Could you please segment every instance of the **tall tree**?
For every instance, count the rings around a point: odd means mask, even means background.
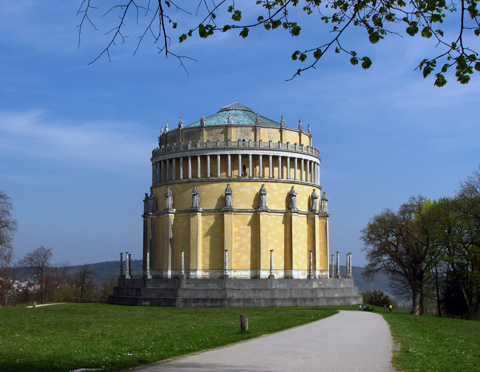
[[[85,295],[89,290],[93,290],[94,285],[93,278],[94,271],[90,267],[90,266],[85,264],[85,265],[80,266],[76,272],[75,277],[75,283],[80,291],[80,301],[85,301]]]
[[[12,270],[14,258],[12,245],[13,235],[16,230],[17,225],[15,220],[11,216],[12,205],[8,196],[0,190],[0,299],[1,303],[7,305],[9,294],[12,289],[12,278],[13,274]]]
[[[450,212],[456,217],[457,224],[454,226],[457,228],[456,241],[452,244],[449,256],[452,269],[458,278],[457,287],[461,288],[468,310],[470,314],[478,313],[480,309],[480,166],[465,182],[461,183],[461,187],[453,201],[454,212]]]
[[[48,269],[50,268],[51,262],[50,262],[53,255],[52,248],[46,248],[42,246],[31,252],[26,254],[22,261],[19,264],[25,267],[29,268],[38,281],[40,286],[40,300],[42,304],[45,299],[45,293],[47,274]]]
[[[424,197],[416,197],[403,204],[396,213],[388,209],[373,218],[362,231],[362,239],[365,245],[364,250],[367,254],[368,265],[365,270],[366,275],[372,275],[378,272],[382,271],[390,275],[401,287],[406,289],[411,294],[412,304],[412,314],[419,315],[423,313],[424,291],[425,284],[430,278],[431,271],[441,257],[441,251],[433,244],[432,233],[435,223],[430,212],[429,202]]]
[[[12,245],[13,235],[16,230],[17,225],[15,220],[11,216],[12,205],[8,196],[4,192],[0,191],[0,248],[7,249],[11,249]]]
[[[479,53],[471,44],[480,34],[480,16],[478,0],[460,0],[453,2],[442,0],[304,0],[260,0],[255,2],[257,6],[252,6],[252,2],[228,0],[195,1],[185,4],[170,0],[130,0],[107,2],[96,0],[82,0],[77,13],[79,19],[79,38],[89,24],[97,31],[95,14],[103,15],[108,37],[105,47],[95,60],[106,54],[110,60],[110,53],[113,46],[124,43],[132,29],[131,24],[139,28],[137,50],[144,39],[149,38],[157,45],[160,53],[178,58],[181,64],[186,57],[172,52],[171,38],[178,38],[180,43],[195,35],[205,38],[219,32],[237,32],[242,39],[248,37],[249,31],[255,28],[264,28],[268,30],[283,29],[296,38],[302,33],[302,25],[308,18],[317,17],[318,24],[326,24],[325,33],[316,44],[303,49],[293,50],[292,59],[304,64],[293,74],[293,78],[314,67],[327,52],[343,53],[354,66],[360,64],[365,70],[371,66],[372,60],[367,56],[361,56],[344,43],[344,36],[347,30],[356,27],[364,32],[365,37],[373,45],[390,36],[419,36],[431,40],[439,54],[424,56],[417,67],[425,77],[435,72],[435,85],[442,86],[446,84],[446,72],[453,67],[457,81],[463,84],[468,83],[475,70],[480,71]],[[200,21],[189,19],[189,16],[195,17]],[[191,28],[192,22],[199,25]]]

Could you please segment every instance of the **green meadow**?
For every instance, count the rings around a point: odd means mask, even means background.
[[[335,314],[337,310],[312,308],[177,308],[131,307],[100,304],[76,304],[72,303],[38,308],[0,308],[0,372],[23,371],[68,371],[80,368],[100,368],[104,371],[115,371],[237,342],[320,319]],[[240,312],[249,318],[249,329],[247,333],[240,331]]]
[[[396,345],[393,355],[393,366],[397,371],[414,372],[442,372],[465,371],[480,371],[480,322],[458,319],[445,318],[432,315],[414,316],[408,313],[396,312],[390,313],[385,313],[384,317],[389,324]]]
[[[98,368],[104,371],[116,371],[244,340],[324,318],[334,314],[339,310],[358,310],[357,306],[349,307],[323,308],[174,308],[128,307],[100,304],[63,304],[32,309],[23,307],[13,308],[0,308],[0,371],[68,371],[80,368]],[[427,315],[419,317],[395,311],[391,313],[381,313],[389,324],[396,344],[393,359],[393,365],[397,371],[477,371],[480,365],[480,322],[436,317]],[[240,332],[240,312],[249,317],[249,332]]]

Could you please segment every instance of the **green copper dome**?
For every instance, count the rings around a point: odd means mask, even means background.
[[[263,116],[254,113],[252,109],[236,102],[220,109],[217,113],[205,118],[204,118],[189,125],[186,127],[196,127],[201,126],[202,119],[204,121],[204,125],[207,126],[240,125],[255,126],[256,125],[270,127],[280,127],[280,124]]]

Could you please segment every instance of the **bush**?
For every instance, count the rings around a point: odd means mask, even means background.
[[[375,306],[380,306],[382,307],[386,305],[387,307],[393,304],[392,300],[381,290],[375,290],[372,292],[365,292],[361,295],[363,295],[364,303]]]

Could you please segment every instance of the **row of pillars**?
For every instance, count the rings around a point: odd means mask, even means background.
[[[131,267],[131,254],[127,251],[125,254],[125,271],[124,273],[123,260],[123,253],[120,253],[120,278],[130,279],[132,278]],[[340,252],[336,251],[336,263],[334,254],[331,255],[330,278],[341,278],[340,271]],[[224,263],[223,278],[227,279],[231,277],[228,257],[229,251],[224,249]],[[350,252],[346,254],[346,278],[352,278],[352,258],[351,260],[352,253]],[[315,277],[313,269],[313,251],[309,250],[309,270],[308,279],[314,279]],[[150,251],[146,251],[146,270],[144,276],[148,279],[152,279],[150,268]],[[274,250],[270,250],[270,267],[268,279],[275,279],[274,270],[274,262],[273,260]],[[185,254],[183,249],[181,252],[181,266],[180,277],[185,278]]]
[[[286,156],[286,172],[282,175],[282,156],[277,156],[278,160],[278,179],[292,179],[291,174],[291,163],[293,163],[293,180],[297,180],[297,171],[300,167],[300,181],[311,182],[311,183],[320,184],[320,163],[318,162],[295,157]],[[173,181],[177,180],[177,160],[179,161],[178,172],[178,180],[184,180],[183,167],[184,157],[161,160],[153,163],[153,184],[161,183],[167,181]],[[242,155],[238,153],[238,177],[246,177],[253,178],[252,156],[258,156],[259,172],[257,178],[274,178],[273,171],[273,155],[268,155],[269,172],[268,176],[263,174],[263,155],[259,154],[248,154],[248,175],[246,169],[246,165],[242,165]],[[202,178],[201,165],[201,156],[197,154],[196,159],[197,166],[195,178],[192,173],[192,156],[185,157],[188,163],[188,173],[186,179],[198,178]],[[211,159],[210,155],[202,155],[206,157],[206,178],[214,177],[210,169]],[[227,154],[227,178],[232,178],[232,170],[231,157],[235,155]],[[220,159],[221,155],[212,155],[217,157],[216,172],[216,178],[221,178],[221,163]],[[172,160],[172,170],[170,173],[170,160]],[[300,166],[296,163],[300,161]]]
[[[341,278],[340,269],[340,253],[338,250],[336,253],[336,263],[335,260],[335,255],[331,253],[330,274],[330,278]],[[345,277],[348,278],[352,278],[352,257],[351,259],[352,253],[350,252],[346,254],[346,273]]]

